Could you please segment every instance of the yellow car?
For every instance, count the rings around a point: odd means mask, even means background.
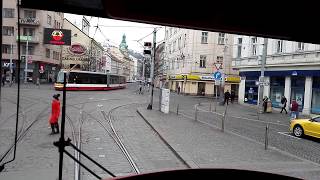
[[[320,138],[320,116],[317,116],[310,119],[297,119],[291,120],[290,127],[290,132],[291,132],[297,137],[301,137],[304,135]]]

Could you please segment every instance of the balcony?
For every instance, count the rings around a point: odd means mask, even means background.
[[[20,18],[19,20],[20,24],[25,25],[30,25],[39,26],[40,24],[40,20],[36,18],[31,18],[27,17],[25,18]]]
[[[39,37],[31,36],[20,36],[20,41],[23,42],[27,42],[28,40],[28,43],[39,43]],[[17,36],[16,39],[18,41],[19,36]]]

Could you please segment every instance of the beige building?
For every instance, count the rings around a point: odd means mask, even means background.
[[[21,8],[20,11],[20,29],[21,51],[21,74],[20,78],[24,80],[25,64],[25,57],[27,53],[26,59],[28,63],[27,70],[28,80],[35,82],[38,77],[41,82],[46,82],[53,81],[60,64],[60,58],[62,47],[60,46],[43,44],[43,34],[44,28],[62,28],[63,17],[63,13]],[[2,54],[4,71],[8,74],[10,71],[10,58],[12,61],[12,67],[13,77],[16,78],[18,69],[17,68],[17,63],[18,55],[17,51],[18,29],[17,25],[18,19],[17,13],[16,0],[3,0],[3,31]]]
[[[68,29],[71,30],[71,46],[64,46],[62,56],[62,67],[65,69],[73,68],[76,69],[91,71],[104,72],[102,59],[104,48],[96,41],[85,33],[75,25],[68,20],[64,18],[64,29]]]
[[[183,93],[195,95],[213,95],[215,87],[218,88],[218,86],[214,86],[215,83],[212,74],[217,71],[225,72],[226,76],[226,83],[225,90],[229,90],[237,91],[240,79],[236,71],[232,70],[231,63],[233,49],[231,47],[233,43],[233,35],[228,34],[178,28],[166,27],[165,30],[165,39],[164,62],[165,74],[167,77],[166,86],[175,92],[180,86],[180,91]]]

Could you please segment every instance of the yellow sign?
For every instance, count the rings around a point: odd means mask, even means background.
[[[234,77],[236,76],[232,77],[226,77],[226,82],[231,82],[240,83],[241,79],[240,81],[240,77]]]

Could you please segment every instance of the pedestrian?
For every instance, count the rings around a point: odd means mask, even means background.
[[[287,100],[285,96],[282,96],[281,101],[281,109],[280,113],[282,113],[283,109],[286,113],[287,114],[286,106],[287,104]]]
[[[53,96],[52,105],[52,109],[50,118],[49,122],[51,126],[52,131],[51,134],[58,134],[59,132],[59,126],[58,121],[60,114],[60,102],[59,100],[60,94],[56,94],[54,95]]]
[[[180,86],[178,86],[177,91],[178,94],[180,94]]]
[[[235,92],[233,91],[231,91],[231,96],[230,94],[231,102],[232,103],[233,103],[235,98]]]
[[[2,74],[2,86],[5,86],[6,76],[5,74]]]
[[[291,106],[291,118],[293,119],[297,119],[299,115],[299,106],[295,99],[292,99]]]
[[[224,105],[226,102],[228,106],[228,102],[231,95],[230,94],[228,90],[227,90],[224,95]]]
[[[39,89],[40,87],[40,80],[38,76],[36,80],[36,85],[37,85]]]
[[[140,82],[139,87],[139,94],[143,93],[142,92],[142,86]]]

